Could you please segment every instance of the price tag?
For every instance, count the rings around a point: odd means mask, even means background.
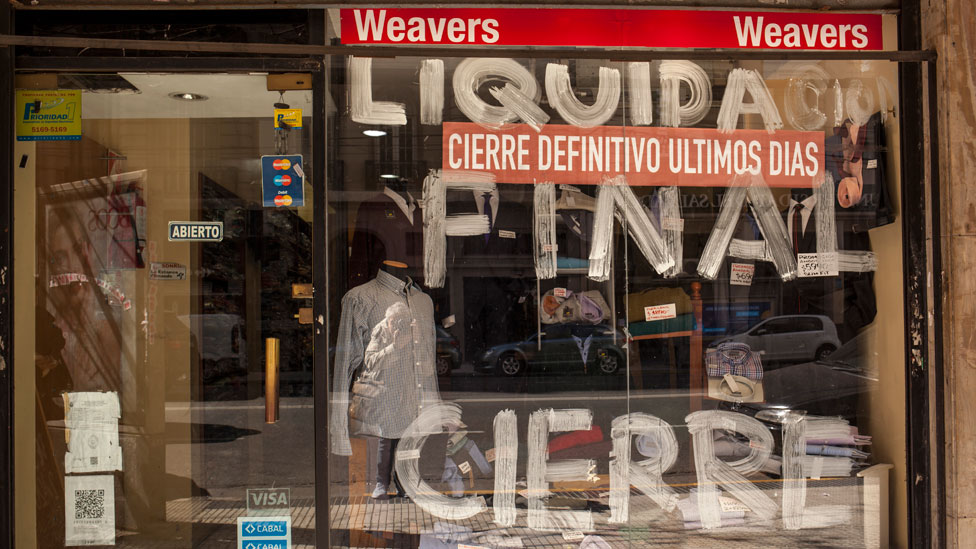
[[[496,449],[494,448],[490,448],[492,449],[488,449],[485,453],[485,457],[486,461],[490,463],[495,461],[496,457]]]
[[[471,465],[466,461],[458,465],[458,469],[460,470],[462,474],[466,474],[470,472],[471,470]]]
[[[665,217],[661,219],[661,225],[662,229],[667,230],[683,232],[684,230],[684,218],[675,218]]]
[[[553,293],[554,296],[563,298],[567,297],[567,289],[565,288],[554,288]]]
[[[396,456],[398,461],[412,460],[420,458],[420,451],[421,450],[417,449],[412,450],[398,451]]]
[[[755,267],[753,264],[739,263],[732,263],[730,270],[730,284],[734,285],[751,286],[754,277]]]
[[[676,318],[676,307],[674,303],[662,305],[644,307],[645,316],[645,320],[649,322],[672,318]]]
[[[513,239],[517,238],[516,237],[516,233],[514,231],[504,230],[500,230],[499,229],[498,234],[500,238]]]
[[[583,532],[579,531],[563,531],[562,535],[565,541],[579,541],[583,540],[585,536]]]
[[[869,159],[866,164],[866,169],[876,169],[878,164],[878,160],[876,159]]]
[[[814,253],[802,253],[798,255],[798,277],[826,277],[838,275],[838,259],[836,253],[826,253],[822,254]]]
[[[722,512],[729,512],[750,511],[750,508],[741,502],[734,498],[722,496],[720,496],[719,501]]]
[[[446,317],[442,320],[442,324],[444,328],[449,328],[454,325],[455,325],[456,321],[455,315],[451,315],[447,317]]]
[[[821,479],[824,460],[824,457],[818,456],[814,458],[812,465],[812,470],[810,476],[811,479],[817,480]]]
[[[543,247],[543,251],[546,252],[551,252],[558,251],[558,245],[550,244],[544,244]]]
[[[567,205],[571,207],[575,207],[575,199],[572,194],[568,194],[567,193],[566,198]]]

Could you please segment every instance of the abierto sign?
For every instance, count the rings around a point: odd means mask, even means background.
[[[375,9],[341,9],[341,39],[344,44],[476,45],[487,46],[550,46],[825,50],[883,50],[882,15],[874,14],[640,9],[459,8]]]
[[[717,187],[730,185],[736,175],[747,174],[760,175],[770,187],[815,187],[822,181],[825,157],[823,132],[746,130],[723,132],[716,129],[600,126],[593,128],[548,124],[538,133],[525,124],[512,124],[498,130],[488,130],[477,124],[448,122],[443,124],[442,162],[445,175],[454,172],[477,172],[494,174],[496,180],[512,183],[602,184],[610,177],[623,174],[630,186],[656,186]]]

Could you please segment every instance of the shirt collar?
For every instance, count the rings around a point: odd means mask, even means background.
[[[817,201],[817,197],[815,194],[811,194],[811,195],[802,201],[798,202],[791,197],[789,207],[791,212],[797,204],[802,204],[807,211],[811,211],[816,205]]]
[[[718,355],[721,362],[728,364],[740,365],[750,358],[751,354],[751,349],[747,344],[736,342],[726,342],[718,347]]]
[[[406,294],[413,285],[412,279],[408,276],[406,281],[402,280],[391,274],[381,269],[377,273],[375,280],[380,284],[395,293],[400,294]]]
[[[383,194],[387,196],[396,203],[411,224],[413,224],[413,214],[416,207],[416,203],[408,191],[407,195],[409,202],[398,193],[389,187],[384,187]]]

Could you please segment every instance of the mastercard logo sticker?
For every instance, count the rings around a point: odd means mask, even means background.
[[[284,195],[280,195],[275,197],[274,201],[276,206],[288,206],[292,204],[292,198],[288,194]]]
[[[292,178],[288,175],[278,175],[274,177],[274,184],[277,186],[288,186],[292,183]]]
[[[272,165],[275,170],[287,170],[291,168],[291,164],[290,160],[286,159],[275,159]]]

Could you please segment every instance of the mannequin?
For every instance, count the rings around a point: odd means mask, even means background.
[[[377,439],[376,468],[373,472],[375,487],[371,495],[373,499],[387,499],[393,484],[394,455],[399,439],[423,408],[439,401],[435,364],[434,314],[432,301],[409,277],[410,264],[394,259],[383,260],[373,279],[348,291],[342,300],[342,308],[335,358],[333,409],[330,428],[332,452],[341,455],[352,455],[349,433]],[[396,485],[396,494],[403,495],[402,487]]]

